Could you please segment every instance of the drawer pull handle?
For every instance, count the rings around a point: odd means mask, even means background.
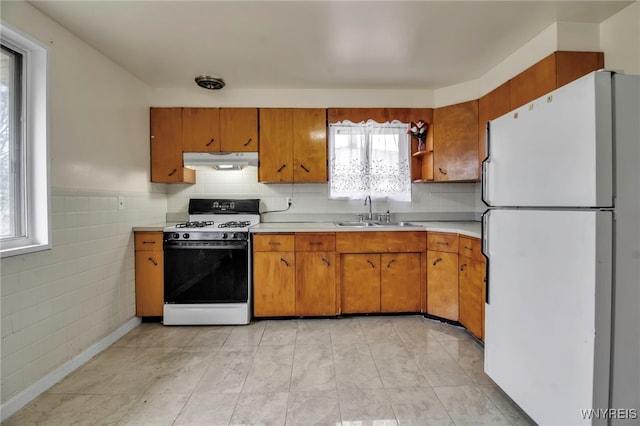
[[[213,142],[214,144],[215,139],[214,138],[210,138],[212,139],[206,144],[206,146],[210,146]]]
[[[306,172],[309,173],[310,171],[309,169],[304,166],[304,164],[301,164],[301,168]]]
[[[273,241],[269,241],[269,243],[267,244],[272,245],[281,245],[281,243],[279,242]]]
[[[375,268],[375,265],[372,261],[368,260],[366,261],[373,267],[371,268]]]
[[[169,176],[173,176],[177,171],[177,169],[175,168],[167,175]]]
[[[143,244],[154,244],[157,242],[153,241],[143,241]]]
[[[330,266],[330,264],[329,260],[325,259],[327,258],[322,258],[322,261],[326,263],[327,266]]]
[[[387,268],[390,268],[392,264],[396,262],[396,259],[393,259],[388,263]]]
[[[279,169],[278,167],[277,172],[280,173],[286,166],[286,164],[283,164]]]
[[[449,243],[448,242],[438,241],[436,241],[436,244],[441,245],[447,245],[448,247]]]
[[[243,146],[247,146],[248,145],[252,142],[252,138],[249,138],[247,142],[243,144]]]
[[[441,168],[439,168],[439,170],[442,174],[447,175],[447,172]]]
[[[434,266],[436,266],[436,264],[442,261],[442,258],[438,258],[434,260],[433,265]]]
[[[460,271],[464,271],[466,268],[467,264],[462,264],[460,267]]]
[[[289,266],[289,264],[285,259],[281,258],[280,261],[286,265],[288,268]]]
[[[471,247],[464,246],[464,249],[472,251],[474,249]]]
[[[310,242],[309,244],[313,246],[320,246],[324,243],[320,242]]]
[[[149,257],[148,260],[152,262],[156,267],[158,264],[152,257]]]

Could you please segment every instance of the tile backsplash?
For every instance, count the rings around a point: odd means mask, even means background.
[[[200,166],[196,171],[196,184],[168,185],[168,217],[176,217],[187,213],[189,198],[261,198],[261,212],[277,211],[286,209],[288,196],[292,199],[292,205],[287,211],[263,215],[263,221],[280,221],[319,220],[325,217],[348,214],[353,215],[367,211],[362,200],[328,200],[328,184],[324,183],[270,184],[258,183],[256,167],[248,167],[238,171],[220,171]],[[421,183],[412,185],[412,199],[410,203],[379,201],[373,200],[373,212],[383,212],[388,210],[394,215],[410,216],[416,220],[422,218],[426,220],[473,220],[476,212],[478,183]]]

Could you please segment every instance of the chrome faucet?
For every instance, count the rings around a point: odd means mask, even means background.
[[[369,195],[365,197],[364,201],[364,205],[367,206],[367,198],[369,202],[368,204],[369,208],[368,216],[367,214],[367,220],[372,220],[373,218],[372,207],[372,203],[371,198]]]

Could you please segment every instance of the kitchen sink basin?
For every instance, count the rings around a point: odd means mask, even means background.
[[[409,222],[405,222],[401,221],[402,222],[388,222],[390,223],[383,222],[379,223],[378,226],[387,227],[419,227],[419,225],[416,225]]]
[[[342,227],[363,227],[378,226],[378,224],[373,222],[364,222],[352,221],[349,221],[345,222],[335,222],[335,225]]]
[[[417,227],[420,225],[415,225],[408,222],[367,222],[349,221],[344,222],[335,222],[335,225],[341,227]]]

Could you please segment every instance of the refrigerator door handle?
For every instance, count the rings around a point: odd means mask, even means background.
[[[486,158],[482,161],[481,166],[481,186],[482,194],[481,198],[484,203],[488,206],[492,206],[489,195],[488,182],[489,166],[491,162],[490,139],[490,126],[491,122],[487,122],[486,129]]]
[[[489,250],[489,242],[488,238],[489,228],[489,221],[490,215],[492,210],[490,209],[484,212],[482,216],[481,228],[482,244],[482,252],[486,259],[485,289],[485,303],[489,305],[489,299],[490,295],[489,286],[490,279],[489,274],[490,257]]]

